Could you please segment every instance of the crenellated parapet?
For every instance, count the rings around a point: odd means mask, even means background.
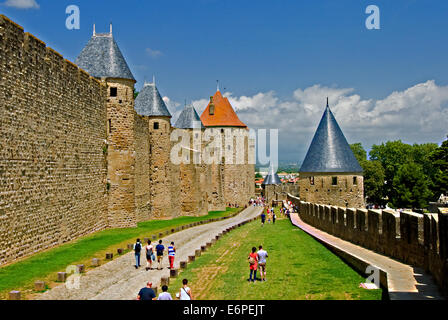
[[[359,209],[324,205],[301,201],[299,198],[289,195],[287,199],[299,208],[299,215],[303,221],[321,230],[345,240],[399,260],[416,267],[421,267],[432,274],[442,289],[448,292],[448,214],[442,212],[423,214],[412,212],[397,212],[390,210]]]

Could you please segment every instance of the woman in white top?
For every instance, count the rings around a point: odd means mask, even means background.
[[[148,240],[148,245],[144,248],[146,248],[146,256],[147,262],[146,271],[151,270],[152,270],[152,261],[156,259],[155,258],[154,255],[153,250],[154,252],[153,247],[151,243],[151,240]]]
[[[193,295],[192,297],[191,289],[187,286],[188,282],[188,280],[187,279],[183,279],[183,286],[180,290],[179,300],[193,300]]]

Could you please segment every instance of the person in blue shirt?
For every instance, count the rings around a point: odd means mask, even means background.
[[[264,211],[264,209],[261,215],[261,219],[262,225],[263,227],[266,219],[266,215]]]
[[[158,266],[158,270],[161,270],[162,268],[162,262],[164,250],[165,248],[162,244],[162,240],[159,240],[159,244],[156,247],[156,251]]]

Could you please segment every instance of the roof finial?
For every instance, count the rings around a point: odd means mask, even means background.
[[[112,35],[112,30],[113,32],[112,26],[112,22],[110,22],[110,35]]]
[[[329,106],[329,100],[327,96],[327,109]]]
[[[153,83],[155,87],[156,80],[155,79],[155,75],[153,75]]]
[[[94,23],[93,28],[93,36],[96,36],[96,28]]]
[[[219,84],[219,80],[216,80],[217,84],[217,91],[220,91]]]

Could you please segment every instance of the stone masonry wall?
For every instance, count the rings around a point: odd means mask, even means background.
[[[106,157],[104,152],[106,135],[106,87],[30,34],[24,32],[22,28],[4,16],[0,16],[0,265],[74,239],[80,236],[106,228],[107,223]]]
[[[108,204],[108,225],[113,228],[134,227],[137,225],[137,220],[135,204],[135,163],[136,151],[134,97],[133,89],[135,81],[122,79],[107,79],[108,93],[107,102],[108,150],[107,154],[108,168],[109,197]],[[117,96],[111,96],[111,88],[117,88]]]
[[[137,222],[147,221],[151,219],[150,188],[149,181],[150,177],[149,138],[149,126],[147,117],[143,117],[135,113],[135,143],[136,147],[135,176],[135,207],[137,219]]]
[[[310,174],[301,173],[299,182],[300,190],[300,197],[303,201],[348,207],[364,207],[364,199],[363,176],[352,174],[320,174],[316,173]],[[337,177],[337,184],[333,185],[332,181],[333,177]],[[311,183],[314,178],[314,184]]]
[[[303,221],[326,232],[366,248],[402,261],[413,266],[421,267],[432,274],[444,293],[448,295],[448,214],[420,214],[412,212],[397,213],[389,210],[370,210],[331,206],[305,202],[296,197],[288,196],[288,200],[299,207],[300,216]]]

